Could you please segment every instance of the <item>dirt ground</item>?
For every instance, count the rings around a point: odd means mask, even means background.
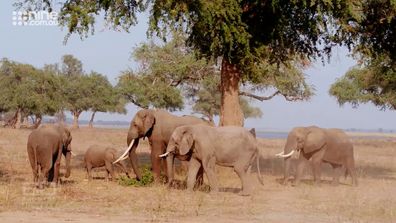
[[[323,174],[321,187],[313,185],[310,167],[306,168],[307,175],[299,187],[284,186],[279,183],[282,177],[282,160],[275,158],[274,154],[281,151],[285,141],[277,139],[260,139],[262,157],[260,167],[263,173],[265,186],[259,184],[256,175],[256,165],[252,169],[252,181],[255,186],[254,194],[249,197],[239,196],[240,180],[230,168],[217,167],[217,171],[222,192],[215,194],[199,191],[191,193],[181,189],[169,189],[162,185],[155,185],[147,187],[124,187],[115,182],[105,182],[103,169],[95,170],[93,181],[87,182],[82,160],[84,152],[90,145],[97,144],[111,145],[122,151],[126,144],[126,130],[106,129],[91,129],[84,128],[72,131],[73,138],[72,147],[77,156],[72,158],[72,173],[70,178],[64,179],[59,187],[37,190],[32,185],[32,173],[27,157],[26,146],[27,138],[31,130],[0,129],[0,222],[89,222],[124,222],[128,221],[147,222],[349,222],[396,222],[396,136],[392,135],[382,138],[368,137],[354,138],[355,155],[358,171],[359,187],[351,187],[351,178],[341,179],[341,186],[330,186],[330,166],[323,165]],[[147,142],[138,147],[139,164],[149,164]],[[185,179],[180,174],[178,179]]]

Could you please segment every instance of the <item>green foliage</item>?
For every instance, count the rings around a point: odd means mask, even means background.
[[[123,186],[134,186],[141,187],[150,186],[154,181],[154,177],[151,170],[150,171],[150,167],[146,166],[141,167],[142,179],[139,181],[134,178],[129,178],[125,176],[123,176],[118,179],[118,183]]]
[[[296,58],[303,58],[314,59],[318,57],[324,57],[330,54],[334,36],[339,31],[333,25],[336,18],[348,16],[354,1],[330,1],[326,0],[318,1],[297,0],[293,1],[281,1],[277,0],[269,1],[250,0],[252,1],[223,0],[213,1],[209,0],[193,1],[167,0],[166,1],[154,1],[150,22],[150,31],[166,38],[166,30],[176,27],[184,29],[189,36],[188,43],[200,52],[204,56],[216,58],[221,57],[227,58],[231,63],[237,65],[245,77],[245,80],[255,79],[263,74],[258,67],[263,63],[277,64],[292,61]]]
[[[200,81],[203,77],[210,75],[215,72],[213,64],[209,64],[205,59],[197,59],[194,54],[190,49],[185,47],[183,37],[177,33],[173,33],[173,40],[163,45],[157,45],[152,42],[142,44],[136,48],[133,53],[133,57],[140,65],[139,70],[135,71],[126,71],[121,75],[117,86],[121,93],[131,102],[140,107],[145,108],[151,107],[168,109],[172,111],[182,109],[184,105],[182,92],[187,85],[193,85]]]
[[[90,91],[90,96],[89,106],[91,111],[98,112],[113,112],[126,113],[125,107],[126,101],[121,99],[121,96],[117,89],[113,87],[109,81],[108,81],[107,77],[103,75],[96,72],[91,72],[87,77],[88,86],[87,87]]]
[[[396,1],[392,0],[371,0],[369,1],[363,1],[356,13],[357,15],[355,20],[348,19],[343,21],[342,26],[343,30],[349,41],[354,47],[354,55],[360,59],[360,65],[352,69],[343,77],[333,84],[330,90],[330,94],[336,97],[338,101],[341,105],[348,102],[355,107],[360,103],[364,103],[371,102],[383,109],[387,108],[392,109],[396,109]]]
[[[60,109],[62,101],[62,95],[59,91],[61,84],[59,79],[53,73],[37,69],[30,65],[26,64],[22,64],[4,59],[2,59],[0,63],[0,110],[5,111],[13,111],[20,110],[25,116],[32,115],[40,116],[45,115],[52,115]]]
[[[395,110],[396,108],[396,67],[387,67],[386,59],[380,58],[382,59],[373,61],[369,66],[363,67],[356,67],[347,72],[345,76],[336,81],[330,88],[330,94],[336,97],[340,106],[346,103],[350,103],[355,107],[357,107],[359,103],[364,103],[371,102],[383,109],[389,108]]]
[[[128,100],[138,106],[142,108],[147,108],[151,107],[168,109],[172,111],[183,108],[183,99],[181,95],[180,90],[174,87],[170,86],[162,80],[156,78],[152,76],[144,75],[137,75],[130,71],[126,71],[119,77],[119,81],[117,87],[122,95]]]

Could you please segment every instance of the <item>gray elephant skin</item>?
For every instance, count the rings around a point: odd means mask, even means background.
[[[315,126],[308,127],[296,127],[288,134],[287,141],[283,151],[276,156],[284,158],[284,177],[283,184],[287,184],[289,176],[291,157],[294,152],[299,152],[299,156],[294,184],[298,185],[300,182],[304,167],[308,160],[311,160],[313,168],[314,179],[316,184],[319,184],[321,180],[321,167],[322,163],[329,163],[333,168],[333,184],[338,186],[341,167],[345,167],[345,177],[348,173],[352,178],[352,185],[358,185],[356,174],[353,145],[345,132],[339,129],[326,129]]]
[[[189,163],[187,183],[187,190],[193,190],[195,176],[202,165],[210,183],[211,191],[218,192],[218,181],[215,172],[215,164],[228,167],[233,167],[235,171],[240,178],[242,183],[242,188],[241,195],[249,195],[251,191],[251,183],[249,177],[248,170],[255,158],[257,160],[258,172],[258,179],[262,182],[259,165],[259,153],[254,130],[249,131],[241,127],[232,126],[222,127],[213,127],[201,125],[189,125],[176,128],[172,135],[165,154],[160,156],[167,156],[167,166],[169,182],[173,181],[173,166],[174,158],[177,157],[182,160],[189,159]]]
[[[58,183],[62,153],[66,159],[66,171],[65,176],[67,179],[70,175],[71,145],[72,137],[70,132],[65,126],[50,125],[52,126],[43,126],[31,132],[28,138],[27,149],[29,159],[33,173],[34,182],[42,189],[44,181],[53,182]]]
[[[162,110],[143,109],[137,112],[135,116],[132,120],[130,126],[127,137],[127,143],[129,146],[124,153],[116,162],[125,158],[129,154],[131,165],[136,175],[138,180],[142,178],[138,168],[136,150],[140,139],[146,137],[148,138],[151,149],[151,155],[152,169],[156,181],[160,180],[161,164],[162,159],[158,156],[165,152],[167,146],[172,133],[177,127],[186,125],[197,124],[211,125],[208,121],[192,116],[184,116],[180,117],[173,115],[166,111]],[[164,161],[163,167],[166,174],[166,166]]]
[[[84,157],[85,166],[87,171],[89,181],[90,180],[92,180],[92,176],[91,172],[93,168],[104,167],[106,168],[106,180],[108,180],[110,175],[113,181],[116,177],[114,171],[113,164],[113,162],[117,159],[118,155],[118,153],[116,149],[115,148],[99,146],[100,145],[91,145],[87,150]],[[126,169],[122,162],[118,162],[114,164],[114,165],[121,169],[129,178],[129,174]]]

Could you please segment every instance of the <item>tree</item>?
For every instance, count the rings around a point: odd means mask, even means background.
[[[96,112],[109,112],[126,113],[125,107],[126,101],[122,100],[121,96],[104,75],[95,72],[91,72],[87,77],[88,78],[87,82],[89,83],[88,89],[90,89],[90,103],[89,107],[92,112],[91,118],[89,122],[89,127],[92,128],[93,126],[94,119]]]
[[[371,102],[383,109],[396,109],[396,68],[388,67],[382,65],[383,61],[378,62],[373,62],[368,66],[363,67],[359,66],[353,68],[349,71],[341,78],[336,81],[331,87],[329,93],[337,98],[339,104],[342,105],[346,103],[351,103],[355,108],[361,103]]]
[[[68,35],[76,33],[84,37],[94,30],[95,18],[102,10],[106,21],[116,29],[120,28],[128,31],[137,21],[136,14],[150,8],[150,24],[149,33],[164,38],[168,36],[168,30],[183,29],[188,36],[188,44],[198,51],[201,57],[209,58],[214,60],[221,59],[221,125],[243,125],[243,117],[239,102],[240,84],[254,84],[263,77],[271,74],[265,69],[267,64],[276,68],[282,73],[282,67],[293,70],[300,61],[310,61],[330,55],[332,47],[336,44],[342,44],[348,37],[343,35],[346,27],[339,22],[350,18],[354,19],[354,12],[356,7],[356,1],[301,0],[289,1],[269,0],[265,1],[249,0],[242,1],[232,0],[211,0],[189,1],[178,0],[152,1],[88,1],[70,0],[63,3],[60,18],[60,25],[67,27]],[[29,7],[52,9],[51,1],[45,1],[45,5],[40,1],[30,0],[21,5]]]
[[[152,41],[147,43],[143,43],[134,49],[132,56],[140,65],[137,71],[124,71],[119,80],[118,87],[123,95],[131,102],[140,107],[145,108],[151,107],[168,109],[172,111],[182,109],[184,105],[182,94],[186,85],[193,85],[197,83],[205,76],[209,75],[215,71],[213,64],[209,64],[205,59],[197,59],[191,49],[185,47],[183,36],[178,33],[174,33],[172,40],[162,45],[156,44]]]
[[[183,102],[182,95],[186,96],[193,104],[193,111],[202,114],[212,121],[214,116],[220,114],[221,104],[220,79],[220,73],[219,68],[214,61],[196,57],[196,52],[185,44],[185,39],[181,33],[173,32],[171,40],[162,44],[157,44],[150,42],[142,44],[134,50],[133,57],[139,64],[139,70],[135,72],[131,71],[124,72],[121,76],[118,86],[129,101],[140,107],[146,108],[151,107],[162,108],[173,110],[182,108]],[[268,100],[279,94],[285,96],[287,100],[300,100],[308,98],[312,95],[312,87],[305,83],[305,79],[300,69],[295,68],[293,69],[282,66],[278,70],[275,65],[271,66],[267,64],[265,70],[273,70],[270,75],[257,81],[257,83],[244,86],[242,91],[239,92],[239,101],[245,118],[256,117],[260,117],[261,112],[258,108],[250,107],[248,97],[261,100]],[[272,88],[277,90],[272,96],[266,98],[255,95],[254,93],[260,91],[267,91]]]
[[[63,96],[63,109],[59,112],[62,113],[64,109],[68,110],[72,113],[73,117],[73,128],[79,128],[78,119],[82,112],[89,110],[90,106],[89,104],[91,91],[90,86],[89,79],[86,75],[82,67],[82,62],[78,60],[78,59],[71,55],[64,55],[61,60],[61,69],[57,72],[60,74],[59,78],[61,79],[63,88],[61,89]],[[55,65],[52,68],[60,67]]]
[[[255,84],[259,80],[268,75],[273,75],[265,68],[274,66],[281,74],[287,74],[281,67],[295,71],[295,64],[299,61],[311,60],[329,55],[332,47],[332,32],[338,29],[329,26],[329,21],[348,12],[351,3],[347,1],[274,1],[187,1],[169,0],[167,1],[155,1],[152,10],[150,31],[164,37],[163,33],[170,27],[178,27],[184,29],[189,36],[188,43],[200,52],[204,57],[222,58],[221,69],[221,125],[243,125],[243,118],[239,100],[239,88],[241,82]],[[263,99],[268,97],[257,97],[247,94],[245,95]],[[281,90],[277,91],[273,95],[282,94]]]
[[[360,65],[354,67],[332,85],[330,90],[330,94],[336,97],[340,105],[349,102],[355,107],[362,103],[371,102],[383,109],[396,109],[396,1],[391,1],[379,0],[377,1],[368,1],[360,6],[360,10],[356,12],[356,20],[352,21],[346,19],[343,23],[344,28],[350,42],[354,47],[354,55],[359,59]]]
[[[9,125],[15,128],[20,128],[22,120],[30,116],[32,117],[34,126],[36,127],[40,125],[43,115],[52,115],[61,107],[61,94],[59,93],[60,83],[58,78],[50,72],[43,70],[37,69],[30,65],[26,64],[22,64],[4,59],[1,61],[0,76],[0,106],[2,111],[9,111],[14,112],[14,116],[9,121],[8,125]]]

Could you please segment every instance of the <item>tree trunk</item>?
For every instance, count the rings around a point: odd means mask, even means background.
[[[40,115],[35,115],[36,117],[33,124],[33,128],[38,128],[40,125],[42,121],[42,116]]]
[[[94,116],[95,118],[96,111],[93,111],[91,117],[90,121],[89,122],[89,128],[93,128]]]
[[[65,124],[66,118],[65,114],[64,113],[63,109],[61,109],[61,110],[57,112],[55,116],[56,116],[57,122],[61,124],[61,125]]]
[[[79,128],[79,125],[78,120],[81,113],[80,111],[74,111],[72,112],[73,116],[73,128]]]
[[[18,109],[16,112],[16,120],[14,128],[19,129],[21,128],[22,120],[22,116],[21,109]]]
[[[222,62],[221,75],[221,106],[220,121],[219,126],[229,126],[227,125],[243,126],[244,122],[244,117],[240,106],[239,99],[239,83],[241,76],[239,71],[237,67],[229,62],[227,58],[223,58]]]

